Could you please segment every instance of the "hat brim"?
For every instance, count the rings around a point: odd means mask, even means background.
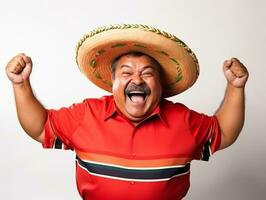
[[[170,34],[148,26],[142,25],[131,25],[125,24],[123,25],[112,25],[99,28],[91,32],[83,37],[78,44],[76,50],[76,60],[80,70],[92,82],[99,87],[107,91],[112,92],[112,85],[111,66],[114,59],[123,54],[130,52],[141,52],[154,58],[162,66],[162,73],[163,97],[169,97],[181,93],[193,85],[197,79],[199,72],[199,67],[197,59],[195,55],[186,44],[176,37]]]

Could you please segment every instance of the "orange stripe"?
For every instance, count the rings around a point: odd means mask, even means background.
[[[190,161],[189,160],[188,158],[175,158],[155,159],[148,159],[142,160],[128,159],[111,156],[103,155],[104,154],[88,153],[80,152],[76,151],[77,155],[80,159],[85,160],[96,162],[104,163],[106,164],[119,165],[127,167],[164,167],[168,166],[183,165]]]

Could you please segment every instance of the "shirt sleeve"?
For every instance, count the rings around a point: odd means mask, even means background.
[[[219,149],[221,142],[221,135],[219,126],[217,118],[214,116],[206,116],[208,115],[198,113],[194,111],[190,110],[189,112],[188,119],[189,128],[191,133],[194,138],[197,145],[196,151],[194,155],[194,159],[208,161],[210,156]]]
[[[64,107],[58,110],[54,110],[54,109],[47,110],[48,114],[48,116],[44,129],[44,140],[43,144],[42,144],[44,148],[68,149],[73,149],[73,146],[71,142],[71,139],[73,134],[78,127],[79,125],[82,121],[84,117],[85,111],[85,102],[81,102],[83,103],[74,104],[68,108]]]

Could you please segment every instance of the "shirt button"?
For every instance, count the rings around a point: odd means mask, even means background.
[[[135,158],[136,154],[137,153],[132,153],[132,157],[133,155]]]
[[[134,185],[136,183],[133,181],[131,181],[131,185]]]

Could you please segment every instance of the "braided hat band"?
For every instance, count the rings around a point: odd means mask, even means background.
[[[141,52],[152,57],[160,63],[162,71],[163,97],[169,97],[181,93],[193,85],[197,79],[199,72],[199,66],[198,61],[195,55],[187,45],[175,36],[155,28],[139,24],[123,24],[121,25],[112,25],[101,27],[90,32],[80,39],[76,48],[76,61],[82,73],[97,86],[107,91],[112,92],[111,66],[114,59],[123,54],[130,52]]]

